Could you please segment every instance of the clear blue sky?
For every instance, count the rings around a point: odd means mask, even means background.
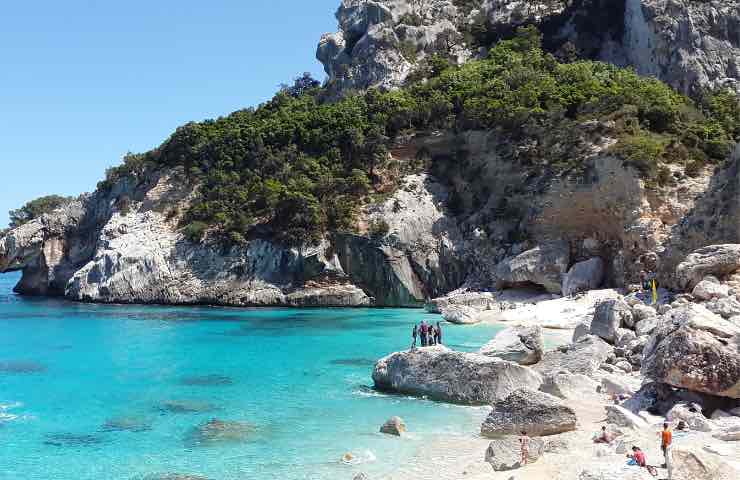
[[[7,225],[7,211],[39,196],[53,193],[72,195],[93,190],[107,167],[117,164],[127,151],[142,152],[159,145],[177,126],[189,121],[217,117],[271,98],[278,85],[308,70],[323,81],[323,68],[315,59],[315,48],[322,33],[336,30],[335,12],[340,0],[125,0],[38,0],[4,2],[0,21],[0,228]]]

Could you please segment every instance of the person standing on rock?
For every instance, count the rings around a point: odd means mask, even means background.
[[[661,432],[661,449],[664,455],[665,463],[666,468],[671,468],[669,467],[670,461],[670,451],[672,443],[672,432],[669,427],[668,423],[663,423],[663,429]]]
[[[416,348],[417,339],[418,333],[418,325],[414,324],[412,332],[412,341],[411,350],[415,350]]]
[[[521,436],[519,440],[521,448],[521,465],[523,466],[528,463],[529,455],[529,450],[530,438],[525,431],[521,431]]]
[[[440,345],[442,345],[442,332],[440,324],[440,322],[437,322],[436,326],[437,342]]]
[[[422,347],[426,347],[428,344],[428,327],[426,323],[422,320],[420,327],[421,345]]]

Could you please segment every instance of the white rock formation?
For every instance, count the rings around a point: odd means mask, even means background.
[[[523,365],[531,365],[535,364],[541,360],[544,350],[544,339],[542,328],[538,326],[519,326],[515,327],[510,327],[500,332],[489,342],[482,347],[478,353],[488,356],[496,357]]]

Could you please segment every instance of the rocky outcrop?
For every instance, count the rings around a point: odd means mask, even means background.
[[[585,375],[575,374],[565,372],[544,376],[542,385],[539,389],[543,392],[562,399],[573,400],[578,400],[596,394],[597,383]]]
[[[591,376],[598,370],[600,365],[605,362],[607,358],[613,351],[611,346],[599,338],[591,335],[589,335],[573,343],[545,353],[541,362],[534,366],[534,369],[543,375],[550,375],[562,372],[567,372]]]
[[[540,376],[526,367],[502,360],[481,355],[453,351],[443,346],[436,346],[394,353],[380,360],[376,364],[372,375],[375,386],[379,390],[427,397],[431,399],[456,403],[483,405],[502,398],[521,386],[537,389],[541,382]]]
[[[701,87],[740,89],[740,40],[740,28],[736,20],[740,14],[740,3],[735,0],[696,2],[674,2],[670,0],[578,0],[569,3],[548,1],[524,2],[517,0],[475,0],[471,2],[448,0],[411,1],[407,0],[343,0],[337,13],[340,32],[323,35],[317,49],[317,57],[323,64],[330,82],[338,93],[362,90],[372,87],[393,88],[400,86],[425,57],[437,53],[459,62],[471,56],[475,47],[469,32],[471,24],[488,35],[476,41],[492,41],[509,35],[519,25],[538,24],[545,33],[545,45],[560,55],[566,44],[583,56],[606,61],[622,66],[631,65],[642,75],[657,77],[684,93],[697,93]]]
[[[505,260],[498,266],[496,272],[498,288],[504,288],[532,284],[541,286],[551,293],[560,293],[562,277],[566,273],[570,258],[568,242],[558,241],[547,243]]]
[[[391,227],[386,239],[376,239],[346,234],[337,234],[314,245],[288,249],[267,239],[254,239],[242,244],[225,247],[216,238],[197,243],[189,242],[178,228],[177,212],[185,209],[193,194],[192,187],[182,177],[182,172],[176,169],[168,172],[151,172],[137,183],[130,179],[121,180],[110,188],[84,197],[9,232],[0,239],[0,271],[23,270],[24,274],[15,290],[25,294],[60,295],[79,301],[110,303],[204,304],[239,306],[419,306],[427,297],[452,291],[463,281],[462,262],[456,253],[454,224],[446,219],[440,203],[445,199],[445,190],[422,174],[407,177],[408,190],[399,190],[385,203],[373,206],[368,216],[383,216]],[[129,199],[129,206],[122,212],[117,199],[124,196]]]
[[[469,307],[479,310],[490,310],[496,306],[496,299],[493,293],[489,292],[467,292],[463,293],[454,293],[433,299],[426,303],[425,308],[429,313],[442,313],[442,309],[453,305]]]
[[[653,380],[699,392],[733,398],[740,398],[740,327],[719,317],[700,305],[691,304],[670,311],[644,348],[642,363],[642,373]]]
[[[684,289],[691,290],[707,276],[723,276],[734,272],[740,269],[740,244],[726,244],[722,245],[713,245],[701,248],[689,254],[683,262],[679,264],[676,270],[676,275],[678,286]]]
[[[380,428],[380,433],[397,436],[402,436],[406,432],[407,428],[405,423],[400,417],[394,416],[385,422]]]
[[[591,259],[574,264],[563,279],[562,292],[565,296],[598,288],[601,284],[603,280],[605,271],[603,259],[598,258]]]
[[[482,424],[481,433],[484,437],[494,438],[504,435],[518,435],[522,430],[531,436],[541,436],[552,435],[574,430],[576,426],[576,416],[574,411],[561,403],[559,399],[545,393],[524,388],[520,388],[503,399],[493,403],[493,410]]]
[[[593,319],[590,328],[590,333],[599,337],[611,343],[616,343],[618,330],[623,326],[630,325],[633,323],[632,316],[632,312],[628,304],[619,298],[602,302],[596,307]]]
[[[461,305],[450,305],[442,308],[441,313],[444,320],[451,323],[465,325],[480,323],[482,320],[480,316],[480,312],[474,308]]]
[[[524,365],[531,365],[535,364],[541,360],[544,350],[544,338],[541,326],[521,326],[508,328],[498,333],[495,338],[482,347],[479,351],[480,354],[488,356],[494,357]]]

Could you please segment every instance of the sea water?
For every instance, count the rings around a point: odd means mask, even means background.
[[[376,479],[395,470],[440,436],[471,435],[478,429],[482,409],[448,405],[422,399],[382,394],[373,390],[371,377],[374,361],[388,353],[409,347],[411,326],[423,319],[434,322],[441,318],[418,310],[388,309],[237,309],[206,307],[116,306],[80,304],[54,299],[24,298],[11,293],[18,274],[0,275],[0,480],[65,479],[73,480],[138,479],[173,473],[200,475],[215,480],[244,479],[350,479],[361,470]],[[495,326],[456,326],[444,324],[444,342],[459,350],[474,350],[496,334]],[[194,442],[193,429],[214,418],[248,425],[246,436],[230,442]],[[392,416],[401,416],[409,425],[410,435],[401,439],[378,433],[379,426]],[[351,462],[340,461],[345,452],[354,455]]]

